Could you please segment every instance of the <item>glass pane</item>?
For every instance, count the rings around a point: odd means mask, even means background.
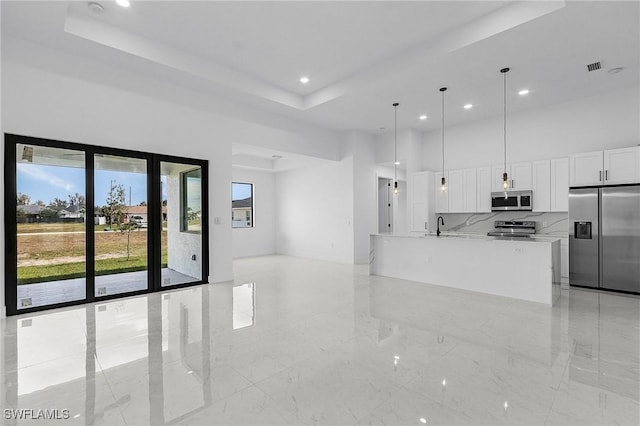
[[[147,276],[148,263],[147,242],[148,217],[147,206],[147,161],[142,159],[96,154],[95,159],[94,189],[95,211],[95,295],[98,297],[147,289],[148,285]]]
[[[253,227],[253,185],[249,183],[233,183],[232,184],[232,228],[246,228]]]
[[[193,282],[202,281],[202,237],[201,233],[202,205],[201,168],[192,164],[185,164],[166,162],[161,162],[160,167],[161,171],[162,223],[161,245],[162,249],[162,287]]]
[[[17,230],[17,309],[29,308],[85,299],[86,287],[85,162],[85,155],[82,151],[18,144],[16,148]]]

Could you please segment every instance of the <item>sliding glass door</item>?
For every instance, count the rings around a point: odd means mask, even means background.
[[[97,224],[94,236],[95,292],[96,297],[133,292],[148,289],[148,187],[147,183],[148,171],[147,159],[103,154],[95,154],[93,186],[94,198],[94,220]]]
[[[202,184],[202,167],[198,165],[162,161],[160,165],[162,204],[162,231],[161,235],[162,259],[162,279],[161,283],[162,287],[172,286],[202,279],[202,249],[203,245],[202,236],[203,203]]]
[[[5,239],[6,243],[5,298],[9,315],[158,290],[165,288],[203,283],[208,279],[207,161],[41,139],[6,134],[5,139]]]
[[[17,143],[15,155],[15,216],[17,256],[16,263],[16,292],[17,310],[86,299],[86,229],[84,218],[86,210],[85,199],[85,152],[75,150],[28,145]]]

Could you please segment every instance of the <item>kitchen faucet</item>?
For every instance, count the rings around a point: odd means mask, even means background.
[[[437,219],[437,235],[438,237],[441,233],[440,228],[440,221],[442,221],[442,225],[444,226],[445,225],[444,218],[441,216],[440,215]]]

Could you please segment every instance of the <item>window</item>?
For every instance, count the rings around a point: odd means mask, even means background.
[[[181,231],[188,232],[201,233],[201,227],[202,206],[201,195],[201,168],[197,168],[186,172],[181,173],[182,189],[181,218]]]
[[[6,258],[4,276],[7,315],[12,315],[100,300],[106,298],[159,291],[169,286],[184,286],[204,283],[208,276],[207,175],[207,161],[91,145],[4,134],[4,188]]]
[[[240,183],[232,182],[232,228],[249,228],[253,227],[253,184],[247,183]]]

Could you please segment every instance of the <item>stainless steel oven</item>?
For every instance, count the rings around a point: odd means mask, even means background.
[[[491,193],[492,200],[491,205],[491,211],[507,211],[511,210],[524,211],[531,211],[533,202],[532,191],[528,190],[526,191],[516,191],[494,192]]]

